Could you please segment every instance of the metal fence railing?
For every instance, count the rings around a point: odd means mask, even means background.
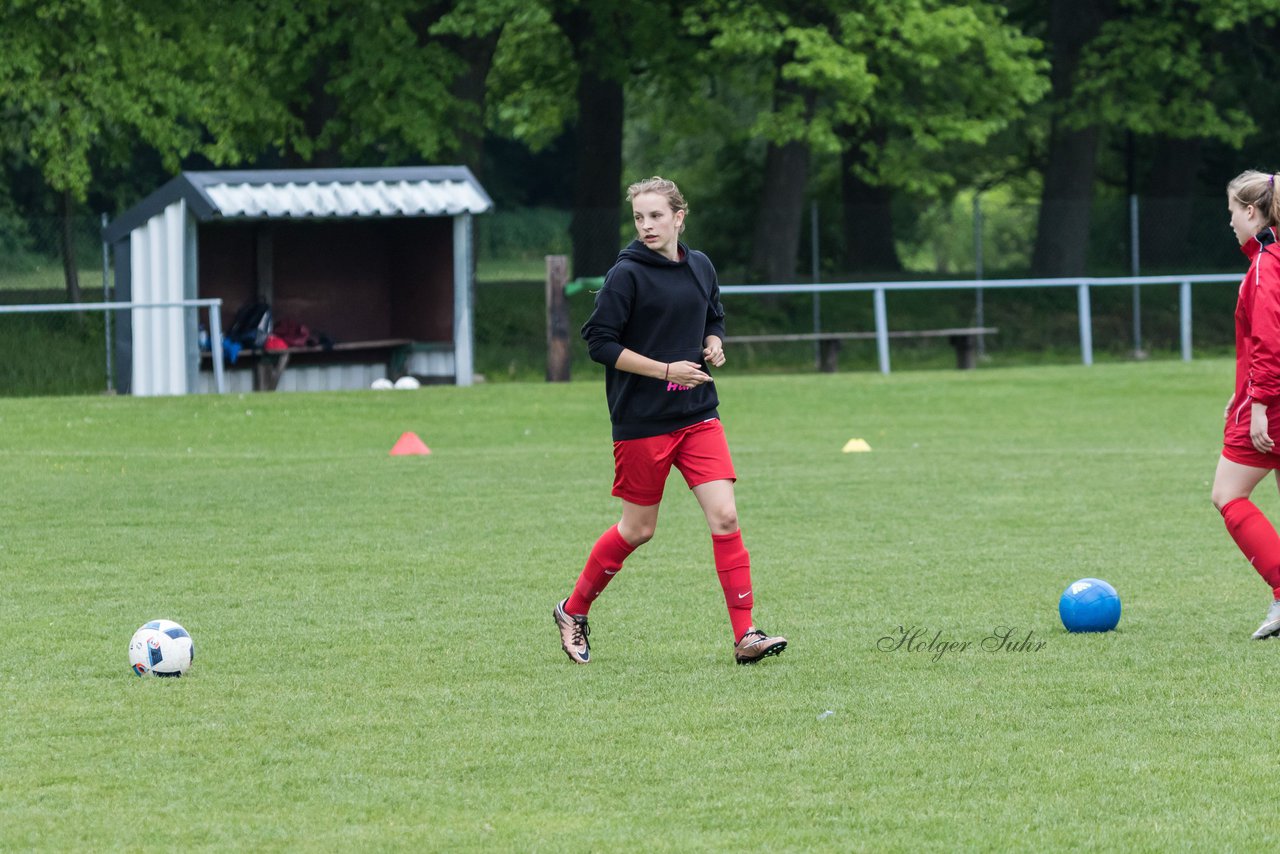
[[[210,349],[213,354],[221,354],[223,347],[222,341],[221,308],[222,298],[205,298],[166,302],[143,303],[125,302],[69,303],[13,305],[0,305],[0,314],[18,314],[99,311],[107,312],[121,310],[208,307],[209,317]],[[220,394],[226,392],[222,358],[214,357],[212,361],[216,392]],[[110,339],[108,335],[106,370],[109,389],[112,381],[112,363]]]
[[[973,280],[805,284],[729,285],[720,287],[721,295],[757,295],[808,294],[816,296],[827,293],[871,292],[873,296],[875,336],[880,373],[890,373],[889,330],[886,294],[891,291],[973,290],[977,296],[978,313],[977,326],[985,325],[981,310],[983,291],[992,289],[1076,287],[1080,345],[1083,364],[1093,365],[1092,317],[1089,290],[1094,287],[1157,285],[1179,285],[1179,338],[1182,361],[1190,361],[1192,357],[1191,324],[1191,289],[1193,284],[1240,282],[1242,273],[1123,277],[1072,278],[977,279]],[[820,315],[815,311],[813,332],[820,333]]]

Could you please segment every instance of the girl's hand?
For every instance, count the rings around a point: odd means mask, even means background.
[[[1265,404],[1253,403],[1251,409],[1250,439],[1256,450],[1265,454],[1273,451],[1275,444],[1268,431],[1268,425],[1267,408]]]
[[[694,387],[712,381],[712,377],[701,370],[698,364],[690,361],[678,361],[669,364],[666,373],[667,382],[673,382],[688,387]]]
[[[703,355],[706,362],[715,367],[720,367],[725,363],[726,359],[723,349],[723,343],[719,337],[712,335],[707,337],[704,343]]]

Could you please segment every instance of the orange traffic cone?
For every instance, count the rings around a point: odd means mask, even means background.
[[[432,450],[413,432],[404,432],[390,451],[390,455],[394,456],[407,455],[430,455]]]

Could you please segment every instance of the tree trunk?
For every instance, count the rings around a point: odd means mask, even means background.
[[[305,136],[313,141],[318,140],[325,127],[339,112],[338,100],[326,90],[332,65],[328,57],[322,57],[315,66],[304,87],[307,95],[307,102],[301,116]],[[290,147],[284,158],[287,168],[335,168],[343,164],[336,140],[331,142],[326,148],[314,147],[305,158],[297,149]],[[335,50],[345,50],[344,46]]]
[[[455,4],[431,4],[410,20],[420,46],[424,46],[433,41],[440,42],[465,63],[465,69],[455,77],[450,86],[450,92],[464,107],[458,119],[455,148],[448,156],[451,161],[466,165],[482,184],[484,127],[487,89],[486,84],[501,31],[497,28],[490,32],[471,37],[432,34],[431,29]]]
[[[574,136],[575,161],[574,190],[574,207],[570,228],[573,251],[572,276],[602,276],[615,262],[619,247],[622,171],[623,117],[624,96],[622,84],[584,68],[580,73],[578,88],[578,120]]]
[[[1057,129],[1055,123],[1044,180],[1035,246],[1032,261],[1032,275],[1038,277],[1061,277],[1083,275],[1086,269],[1091,213],[1092,193],[1098,134],[1096,127],[1074,132]]]
[[[454,45],[454,50],[467,64],[467,69],[454,80],[452,92],[460,101],[471,108],[471,115],[465,116],[457,132],[457,160],[468,167],[478,180],[483,181],[483,147],[486,104],[486,83],[498,41],[499,32],[495,31],[485,37],[463,40]]]
[[[1112,0],[1053,0],[1049,16],[1049,40],[1051,44],[1051,70],[1052,99],[1059,112],[1052,121],[1036,239],[1032,261],[1032,275],[1058,277],[1084,274],[1086,266],[1098,134],[1097,128],[1072,129],[1066,126],[1062,110],[1071,98],[1076,70],[1084,47],[1098,32],[1112,5]]]
[[[75,257],[74,219],[75,211],[75,201],[69,190],[62,193],[62,210],[60,240],[66,290],[68,303],[81,303],[81,291]]]
[[[1192,260],[1191,249],[1197,245],[1196,236],[1192,232],[1195,192],[1203,155],[1203,141],[1199,139],[1178,139],[1162,137],[1157,139],[1151,157],[1152,169],[1146,187],[1139,200],[1139,246],[1143,272],[1147,272],[1148,266],[1156,268],[1182,267]]]
[[[862,160],[862,155],[853,145],[843,151],[841,157],[841,191],[843,218],[844,249],[843,266],[848,272],[899,272],[903,268],[895,246],[891,206],[893,194],[891,188],[869,184],[856,175],[854,167]]]
[[[787,283],[793,280],[796,272],[810,155],[808,143],[801,141],[793,141],[781,145],[769,143],[766,153],[764,179],[756,221],[750,259],[750,270],[754,279],[769,283]]]

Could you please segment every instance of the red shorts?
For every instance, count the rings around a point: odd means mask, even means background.
[[[649,506],[660,503],[668,475],[673,464],[681,473],[690,488],[716,480],[736,480],[724,430],[719,419],[711,419],[663,435],[614,442],[615,478],[612,494],[634,504]]]
[[[1252,445],[1245,447],[1223,444],[1222,456],[1231,462],[1250,467],[1276,470],[1280,468],[1280,454],[1275,452],[1264,454],[1257,451]]]
[[[1260,453],[1253,446],[1250,436],[1251,421],[1250,408],[1247,404],[1235,408],[1224,426],[1224,444],[1222,454],[1229,461],[1249,467],[1275,470],[1280,468],[1280,453]],[[1269,433],[1278,446],[1276,451],[1280,451],[1280,406],[1273,404],[1267,407]],[[1252,398],[1246,398],[1246,404],[1252,403]]]

